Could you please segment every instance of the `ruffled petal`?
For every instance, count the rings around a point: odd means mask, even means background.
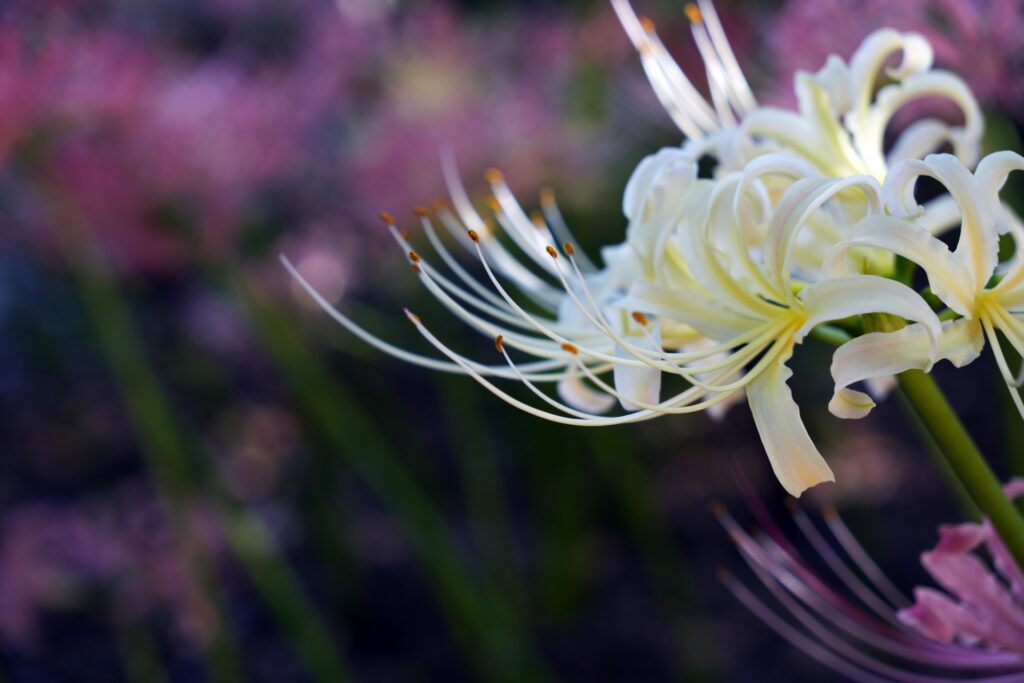
[[[557,393],[567,404],[578,410],[594,414],[602,414],[611,410],[615,403],[615,398],[605,392],[594,389],[587,385],[581,378],[574,377],[559,381],[557,385]]]
[[[798,497],[808,488],[827,481],[834,481],[834,475],[811,440],[801,419],[799,409],[793,398],[787,383],[793,372],[780,360],[772,364],[747,387],[748,400],[756,425],[775,475],[788,493]]]
[[[975,300],[975,292],[972,274],[962,260],[956,259],[943,242],[936,238],[924,227],[889,216],[869,216],[856,225],[850,237],[832,248],[826,256],[825,271],[832,275],[847,275],[857,272],[857,263],[851,257],[850,251],[859,248],[881,248],[903,257],[917,264],[927,273],[931,289],[947,306],[961,315],[968,317],[972,316]]]
[[[765,264],[770,275],[778,282],[781,289],[788,290],[793,243],[799,232],[806,224],[813,213],[839,194],[853,188],[861,189],[866,199],[864,210],[866,216],[881,210],[881,188],[871,176],[860,175],[839,179],[808,178],[797,181],[785,193],[774,211],[767,231],[765,249]]]
[[[931,177],[943,184],[959,207],[962,218],[960,237],[954,254],[971,270],[975,292],[983,289],[995,270],[998,260],[998,237],[995,208],[991,203],[987,191],[978,180],[957,158],[947,154],[928,155],[924,161],[907,160],[895,165],[890,171],[883,188],[885,203],[890,213],[899,218],[912,218],[924,214],[924,208],[917,204],[914,194],[916,180],[922,176]]]
[[[698,287],[683,287],[663,288],[642,280],[632,286],[627,297],[615,303],[620,308],[663,316],[690,326],[709,339],[725,340],[747,331],[764,321],[734,313]]]
[[[858,419],[867,415],[875,405],[869,395],[847,388],[856,382],[895,375],[910,369],[927,369],[939,358],[948,360],[958,367],[968,364],[979,356],[984,344],[984,335],[977,321],[962,319],[943,323],[937,358],[932,356],[932,344],[927,328],[917,323],[891,333],[874,332],[859,337],[840,346],[833,356],[831,372],[835,385],[835,391],[828,409],[839,418]]]
[[[884,313],[922,324],[930,338],[933,348],[937,348],[941,330],[941,322],[925,301],[912,289],[896,281],[872,275],[856,275],[845,277],[828,279],[812,284],[799,295],[805,309],[807,319],[796,335],[797,342],[820,323],[868,313]]]
[[[616,364],[613,369],[614,385],[617,392],[621,394],[620,403],[625,410],[634,411],[642,409],[627,399],[633,399],[642,404],[657,404],[660,400],[662,373],[656,368],[641,366]],[[640,337],[634,336],[626,337],[629,341],[639,347],[654,351],[661,351],[659,326],[655,322],[654,330],[651,334]],[[635,358],[620,345],[616,343],[615,356],[624,360],[631,360]]]

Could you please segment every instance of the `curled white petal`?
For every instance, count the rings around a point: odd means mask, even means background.
[[[807,489],[821,483],[835,480],[832,472],[811,440],[801,419],[799,409],[793,398],[787,383],[793,372],[780,360],[773,364],[747,387],[748,402],[774,473],[787,492],[798,497]]]

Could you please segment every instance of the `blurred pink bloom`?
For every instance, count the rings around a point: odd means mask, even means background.
[[[0,40],[0,158],[14,162],[17,180],[35,191],[17,193],[24,201],[16,212],[31,239],[60,245],[64,236],[51,225],[53,196],[69,205],[118,269],[134,271],[169,270],[198,255],[216,258],[229,253],[244,222],[252,219],[268,191],[286,189],[299,196],[316,159],[319,127],[339,103],[350,50],[358,46],[329,6],[317,16],[307,16],[309,34],[302,41],[302,53],[283,64],[252,65],[228,56],[197,61],[159,45],[149,45],[107,26],[81,27],[56,19],[37,36],[15,16],[3,25]]]
[[[750,505],[760,528],[748,532],[721,506],[714,511],[768,596],[762,597],[730,572],[722,571],[720,579],[743,605],[785,640],[836,673],[855,681],[900,681],[924,683],[931,681],[1024,681],[1024,576],[987,522],[941,528],[938,547],[921,555],[923,564],[946,592],[918,587],[913,604],[882,571],[832,508],[823,511],[824,530],[796,505],[792,507],[794,523],[811,553],[806,557],[753,496]],[[993,559],[995,572],[974,552],[985,544]],[[1012,497],[1024,493],[1024,480],[1015,480],[1006,487]]]
[[[208,607],[164,508],[156,502],[150,489],[137,485],[124,488],[102,503],[79,505],[36,502],[6,514],[0,533],[0,635],[23,646],[37,642],[40,619],[49,611],[85,609],[89,593],[101,589],[109,598],[107,617],[128,625],[158,614],[172,614],[177,636],[194,645],[207,637],[212,624]],[[218,553],[224,547],[211,513],[198,507],[188,510],[178,524],[188,540],[208,553]]]
[[[967,523],[940,528],[940,541],[934,549],[922,554],[922,564],[946,593],[922,586],[915,590],[916,604],[899,612],[899,619],[932,639],[947,643],[957,641],[968,646],[978,646],[1024,653],[1024,575],[989,522],[985,520],[981,524]],[[1024,478],[1007,484],[1007,493],[1012,499],[1024,494]],[[983,546],[987,547],[995,569],[994,573],[975,551]]]

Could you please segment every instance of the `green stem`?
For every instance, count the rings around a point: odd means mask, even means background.
[[[1001,484],[936,383],[928,374],[918,370],[910,370],[897,377],[900,388],[938,446],[941,452],[978,507],[991,522],[1019,565],[1024,567],[1024,519],[1003,491]]]

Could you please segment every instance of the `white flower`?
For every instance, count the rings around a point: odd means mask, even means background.
[[[408,319],[445,360],[400,349],[366,331],[321,297],[286,260],[284,265],[330,315],[363,340],[402,359],[432,369],[467,374],[504,401],[538,417],[569,425],[603,426],[637,422],[665,415],[721,410],[746,396],[773,469],[782,484],[793,496],[833,475],[808,435],[787,384],[793,348],[823,323],[873,313],[886,314],[901,331],[865,335],[839,348],[833,366],[838,388],[831,409],[844,417],[865,414],[872,399],[847,387],[854,382],[892,374],[908,367],[929,367],[939,356],[965,362],[975,346],[969,322],[941,321],[914,290],[880,275],[890,275],[900,246],[869,227],[891,221],[927,236],[957,219],[958,190],[925,211],[895,202],[892,196],[925,162],[892,162],[951,144],[963,162],[972,163],[982,128],[977,105],[958,78],[930,70],[932,52],[919,36],[882,30],[870,36],[848,65],[835,56],[819,73],[798,75],[799,113],[757,106],[708,0],[687,7],[694,37],[708,72],[710,101],[701,95],[659,42],[652,23],[637,17],[626,0],[611,0],[659,97],[688,140],[644,159],[623,193],[623,211],[629,222],[624,243],[602,250],[603,267],[597,267],[578,249],[550,193],[541,197],[541,213],[525,212],[497,171],[488,172],[491,216],[484,218],[471,203],[450,156],[443,163],[453,207],[420,213],[420,222],[438,263],[419,255],[387,214],[381,215],[424,287],[457,318],[494,341],[503,363],[480,363],[454,351],[409,310]],[[889,154],[883,154],[883,137],[895,111],[914,99],[938,95],[952,100],[964,112],[962,127],[927,119],[909,127]],[[436,227],[440,226],[478,258],[484,276],[480,281],[451,254]],[[960,305],[970,299],[956,272],[932,287]],[[964,251],[975,282],[989,264],[973,241]],[[515,380],[533,396],[528,402],[494,383],[501,378]],[[698,160],[708,154],[719,161],[712,178],[698,178]],[[688,387],[663,399],[664,376],[680,377]],[[893,82],[878,88],[885,63],[902,52],[901,65],[885,72]],[[992,178],[1007,167],[990,162],[978,172]],[[883,203],[899,217],[914,214],[916,223],[883,216]],[[1010,324],[986,312],[979,324]],[[1015,270],[1005,281],[1024,280]],[[607,415],[618,404],[625,413]]]
[[[857,251],[863,247],[886,249],[919,265],[926,272],[930,289],[948,308],[950,320],[944,321],[939,355],[960,367],[978,358],[987,338],[1019,412],[1024,416],[1024,405],[1016,388],[1021,382],[1011,375],[995,332],[999,331],[1019,353],[1024,351],[1024,263],[1024,232],[1015,216],[1000,201],[999,192],[1012,170],[1024,170],[1024,159],[1013,152],[1001,152],[983,158],[974,174],[951,155],[932,155],[921,161],[903,161],[892,169],[883,189],[889,215],[867,217],[854,228],[851,238],[834,247],[829,257],[829,270],[838,276],[857,271]],[[854,340],[836,353],[833,368],[837,392],[830,406],[835,414],[845,417],[861,417],[874,405],[848,386],[859,380],[929,366],[934,357],[925,347],[926,341],[921,329],[914,325],[883,337],[871,333]],[[936,219],[914,201],[915,181],[923,176],[934,178],[947,189],[958,214]],[[1016,254],[1003,268],[998,268],[999,234],[1012,232]],[[931,233],[956,222],[960,224],[958,243],[953,251]]]
[[[922,35],[883,29],[870,34],[847,63],[834,54],[818,73],[798,72],[794,84],[798,102],[797,113],[758,105],[729,45],[711,0],[703,0],[685,7],[694,39],[706,67],[710,103],[697,89],[661,43],[652,21],[636,16],[628,0],[610,0],[620,20],[639,53],[646,74],[661,103],[688,140],[682,148],[695,159],[710,152],[717,157],[723,173],[739,170],[753,157],[768,152],[790,152],[813,164],[818,174],[834,178],[866,173],[882,183],[889,165],[905,158],[920,158],[949,144],[964,164],[975,163],[984,126],[980,107],[963,79],[949,72],[932,69],[933,51]],[[955,126],[934,118],[921,119],[906,128],[886,155],[884,139],[894,115],[905,106],[931,98],[947,99],[961,111],[963,123]],[[890,59],[900,53],[902,61],[894,68],[885,68]]]

